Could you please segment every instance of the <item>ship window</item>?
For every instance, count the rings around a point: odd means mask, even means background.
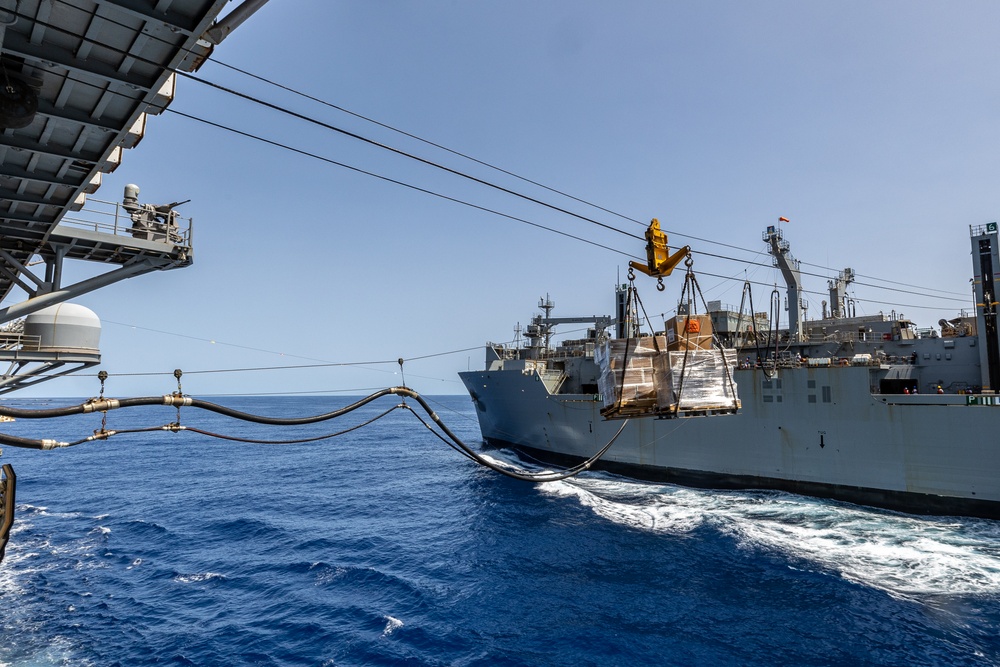
[[[822,398],[824,403],[830,403],[832,400],[832,394],[830,386],[822,386]]]
[[[775,385],[777,389],[781,389],[782,387],[782,382],[780,378],[779,378],[775,380]]]
[[[764,395],[763,398],[763,402],[773,402],[775,396],[771,395]]]
[[[945,353],[945,356],[946,360],[950,361],[952,358],[952,354],[950,353]]]
[[[782,395],[777,395],[776,398],[776,402],[782,402],[783,400],[783,399]]]
[[[773,382],[770,380],[763,380],[762,383],[762,388],[765,389],[771,389],[773,386]]]
[[[815,403],[817,402],[817,398],[815,394],[812,394],[808,395],[808,402],[811,403]]]
[[[814,380],[808,380],[808,388],[812,389],[816,388],[816,381]]]

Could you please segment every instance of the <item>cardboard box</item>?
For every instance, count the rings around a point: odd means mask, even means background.
[[[666,320],[665,328],[666,347],[668,351],[681,351],[687,349],[701,349],[708,350],[712,349],[713,333],[710,315],[679,315]]]

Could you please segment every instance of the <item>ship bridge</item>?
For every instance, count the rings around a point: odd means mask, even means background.
[[[177,71],[195,71],[229,32],[267,1],[248,0],[219,20],[227,0],[0,0],[0,306],[0,325],[132,276],[191,265],[193,253],[190,219],[181,219],[171,204],[140,204],[134,199],[120,203],[87,201],[101,185],[102,176],[120,167],[127,149],[134,148],[143,138],[148,116],[162,113],[173,100]],[[63,265],[68,259],[106,264],[107,272],[72,285],[63,285]],[[0,349],[0,362],[8,357]]]

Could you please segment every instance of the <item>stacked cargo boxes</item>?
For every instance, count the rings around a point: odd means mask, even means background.
[[[712,319],[708,315],[684,314],[665,321],[665,335],[609,340],[597,346],[593,357],[601,370],[598,387],[603,399],[602,415],[607,418],[653,415],[667,416],[729,412],[740,408],[733,372],[737,361],[736,350],[713,349]]]
[[[654,378],[654,359],[660,354],[666,354],[666,341],[664,336],[608,340],[595,349],[595,360],[601,369],[598,385],[604,404],[602,415],[623,417],[656,412],[657,400]]]
[[[740,405],[733,373],[735,369],[737,355],[734,349],[692,349],[684,351],[670,351],[654,358],[654,380],[657,408],[660,413],[687,412],[708,412],[731,411],[738,409]]]

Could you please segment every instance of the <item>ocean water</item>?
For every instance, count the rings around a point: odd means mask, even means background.
[[[402,410],[372,425],[330,441],[296,445],[238,444],[189,433],[139,433],[59,451],[41,452],[4,448],[0,462],[13,463],[18,474],[18,516],[0,573],[0,666],[124,665],[1000,665],[1000,522],[964,518],[918,517],[778,493],[702,491],[591,472],[570,481],[535,485],[502,477],[459,456]],[[288,439],[330,433],[373,416],[397,402],[384,399],[336,422],[296,428],[263,427],[185,408],[180,421],[207,430],[248,438]],[[258,397],[217,399],[241,410],[272,415],[316,414],[348,402],[345,398]],[[100,427],[100,415],[2,425],[13,434],[74,440]],[[478,443],[480,433],[467,397],[434,398],[436,410],[462,438]],[[150,427],[176,420],[175,409],[158,407],[108,413],[108,428]]]

